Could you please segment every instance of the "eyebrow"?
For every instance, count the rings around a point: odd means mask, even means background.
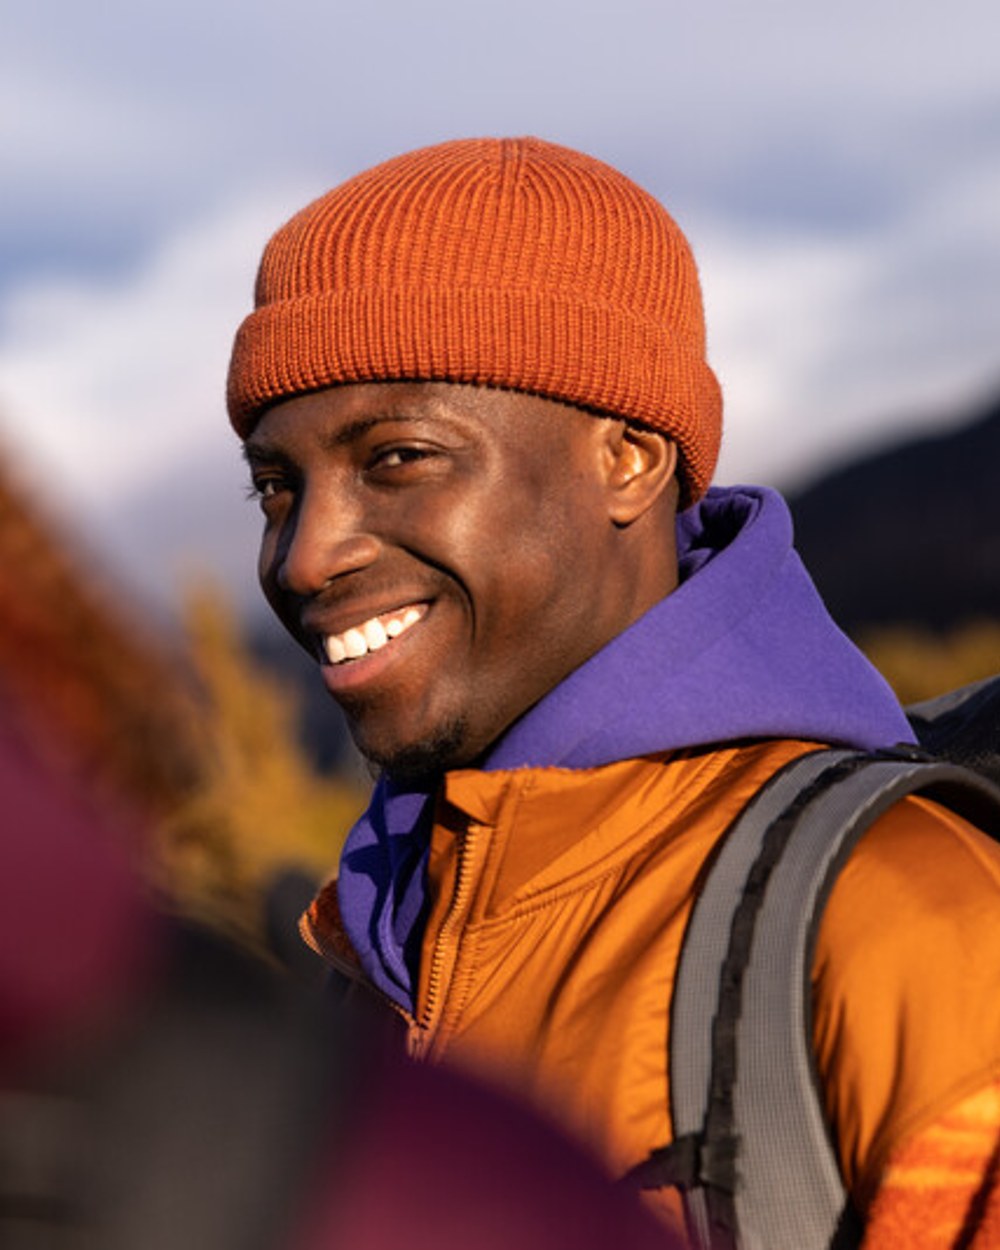
[[[252,468],[256,465],[265,462],[279,462],[286,465],[291,463],[290,458],[283,452],[277,448],[263,442],[255,443],[244,441],[241,446],[241,454],[244,461]]]
[[[418,423],[425,422],[427,418],[410,414],[380,414],[361,418],[350,422],[335,432],[321,437],[320,444],[325,449],[348,445],[362,437],[375,427],[383,424],[394,423]]]
[[[320,435],[318,441],[321,448],[325,450],[346,446],[361,438],[374,428],[381,425],[405,423],[410,424],[424,424],[429,420],[428,416],[409,414],[393,414],[389,413],[357,418],[335,431]],[[270,462],[291,466],[294,459],[278,446],[264,439],[258,439],[252,434],[241,445],[241,455],[251,468],[260,463]]]

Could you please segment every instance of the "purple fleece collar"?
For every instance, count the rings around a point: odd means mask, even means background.
[[[765,488],[712,489],[702,502],[677,519],[681,583],[677,589],[563,681],[507,731],[482,765],[488,771],[533,767],[585,768],[675,749],[752,738],[797,738],[870,748],[913,740],[909,725],[886,683],[833,623],[792,546],[791,518],[781,496]],[[411,1010],[426,905],[424,881],[432,792],[400,789],[384,778],[375,788],[369,808],[350,832],[341,858],[338,899],[345,928],[371,981],[398,1003]]]

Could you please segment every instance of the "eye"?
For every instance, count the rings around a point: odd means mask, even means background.
[[[369,469],[374,471],[385,470],[398,470],[425,460],[434,454],[431,450],[425,447],[411,444],[393,444],[376,450],[369,459]]]
[[[290,484],[284,475],[271,472],[260,472],[253,475],[247,489],[247,498],[260,504],[262,508],[290,488]]]

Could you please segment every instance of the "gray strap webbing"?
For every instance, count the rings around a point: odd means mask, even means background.
[[[707,1115],[712,1072],[713,1026],[718,1006],[721,970],[728,952],[732,919],[740,903],[751,868],[759,856],[765,832],[806,786],[851,753],[824,751],[808,754],[780,773],[755,796],[729,832],[699,893],[684,940],[672,1002],[670,1034],[670,1092],[674,1139],[703,1132]],[[696,1187],[685,1196],[691,1234],[701,1248],[710,1246],[709,1220],[705,1190]]]
[[[938,799],[990,832],[1000,835],[1000,793],[986,781],[952,765],[921,760],[871,758],[844,751],[822,751],[797,760],[764,788],[732,827],[701,892],[685,940],[671,1012],[671,1107],[676,1140],[690,1133],[701,1139],[706,1157],[729,1150],[736,1158],[731,1193],[722,1195],[731,1205],[735,1229],[725,1239],[744,1250],[810,1250],[851,1244],[854,1236],[835,1154],[818,1098],[811,1042],[810,976],[814,935],[827,897],[843,861],[871,823],[904,795],[917,792]],[[685,1195],[691,1234],[701,1246],[717,1245],[710,1186]],[[733,920],[745,900],[747,881],[769,857],[760,907],[753,907],[748,960],[732,947],[749,939]],[[720,1104],[729,1101],[732,1141],[719,1143],[711,1121]],[[719,1026],[723,996],[737,1003],[737,1015]],[[724,986],[733,963],[743,966],[741,984]],[[781,834],[782,817],[804,799],[808,801]],[[788,838],[777,848],[766,845],[776,832]]]

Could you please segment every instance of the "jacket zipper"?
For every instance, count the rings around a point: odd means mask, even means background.
[[[353,990],[372,996],[396,1015],[410,1028],[415,1024],[413,1015],[365,976],[359,965],[350,962],[328,951],[323,957],[334,971],[339,972],[350,984]]]
[[[447,979],[450,983],[457,957],[457,943],[452,936],[466,917],[472,888],[476,825],[469,824],[458,845],[458,866],[453,900],[436,941],[428,981],[427,1000],[423,1010],[411,1028],[409,1035],[409,1053],[413,1059],[422,1059],[427,1057],[439,1028],[447,986],[445,967],[450,957],[452,967]]]

